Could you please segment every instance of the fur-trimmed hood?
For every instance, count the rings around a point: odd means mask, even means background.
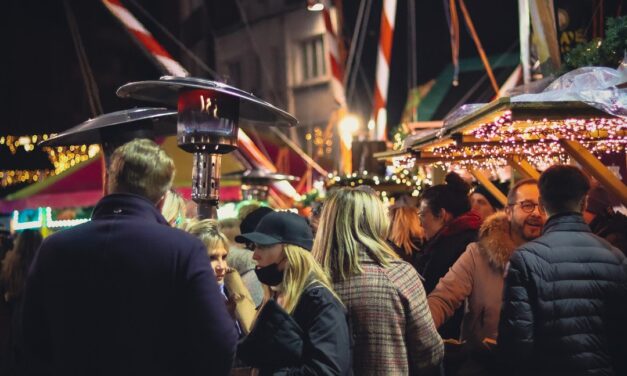
[[[480,226],[478,245],[480,251],[487,259],[489,264],[498,271],[503,272],[512,254],[516,248],[510,234],[510,223],[505,212],[498,212],[485,219],[484,223]]]

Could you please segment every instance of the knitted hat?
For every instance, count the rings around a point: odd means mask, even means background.
[[[472,193],[477,193],[483,195],[488,201],[495,210],[499,210],[503,208],[503,205],[500,203],[498,199],[491,194],[486,187],[480,184],[473,189]]]

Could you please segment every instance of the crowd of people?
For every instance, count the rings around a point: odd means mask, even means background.
[[[151,140],[134,140],[118,148],[111,157],[105,195],[95,208],[90,222],[42,238],[38,231],[21,231],[4,257],[0,277],[0,374],[5,375],[495,375],[627,375],[627,276],[625,217],[613,210],[610,196],[576,167],[565,165],[550,166],[537,180],[520,180],[510,188],[504,205],[482,186],[473,188],[456,173],[448,173],[444,183],[423,190],[418,206],[398,205],[387,208],[370,187],[339,188],[315,205],[309,218],[255,204],[242,208],[237,219],[194,219],[188,204],[171,189],[174,173],[173,160]]]

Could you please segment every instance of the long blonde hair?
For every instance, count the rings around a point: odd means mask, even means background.
[[[283,282],[277,287],[284,297],[283,308],[290,314],[292,314],[298,303],[302,294],[306,287],[314,283],[318,283],[327,289],[340,301],[333,290],[331,281],[328,275],[316,261],[310,252],[303,248],[295,245],[287,244],[283,244],[283,251],[287,258],[287,262],[284,273]]]
[[[383,204],[377,196],[364,191],[350,188],[342,188],[329,197],[325,202],[321,217],[312,252],[313,256],[321,265],[323,269],[329,271],[331,278],[335,281],[343,281],[352,275],[361,274],[363,270],[360,265],[359,255],[362,250],[374,261],[384,267],[390,266],[388,261],[399,258],[386,241],[389,225],[389,219]]]
[[[424,231],[421,224],[417,208],[405,206],[390,208],[391,225],[390,223],[389,239],[400,248],[404,251],[407,256],[411,255],[414,251],[418,251],[419,247],[415,244],[415,240],[418,239],[422,240],[424,237]]]

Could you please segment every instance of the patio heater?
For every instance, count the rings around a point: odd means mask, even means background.
[[[39,143],[43,147],[49,147],[96,144],[101,144],[106,166],[108,167],[110,158],[114,150],[125,143],[137,138],[144,138],[153,139],[176,134],[176,111],[164,108],[134,108],[125,110],[108,113],[86,121]]]
[[[227,174],[222,176],[223,180],[241,180],[241,192],[243,200],[247,200],[266,201],[268,196],[269,187],[272,182],[281,181],[297,181],[300,179],[294,176],[269,172],[257,169],[242,172]]]
[[[296,126],[298,122],[292,115],[244,91],[222,83],[198,78],[165,76],[157,80],[127,83],[118,89],[117,95],[122,98],[131,98],[159,103],[178,108],[177,139],[180,148],[194,154],[192,198],[198,205],[198,217],[203,218],[217,218],[217,208],[219,203],[220,169],[222,155],[237,149],[237,143],[240,120],[248,120],[252,126],[259,124],[286,127]]]

